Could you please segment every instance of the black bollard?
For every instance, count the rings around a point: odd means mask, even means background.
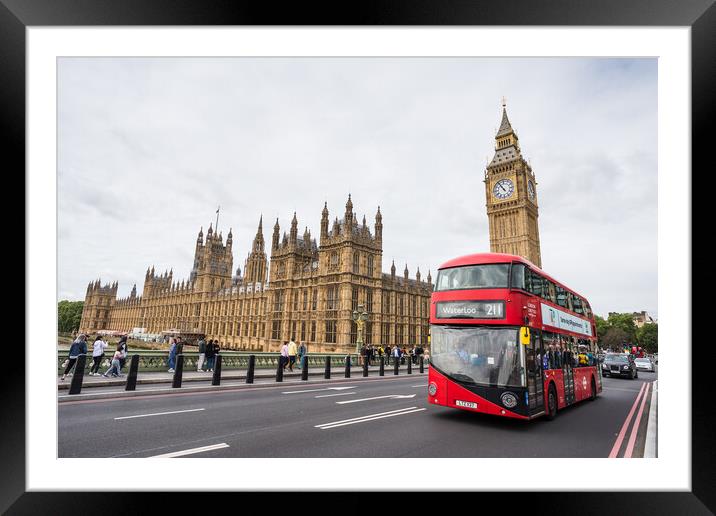
[[[82,386],[85,366],[86,366],[86,355],[79,355],[75,363],[74,370],[69,391],[69,394],[80,394]]]
[[[301,380],[306,381],[308,380],[308,357],[304,355],[301,359]]]
[[[396,357],[394,361],[394,375],[399,375],[399,368],[400,362],[399,358]]]
[[[384,376],[385,370],[384,372],[385,366],[385,358],[384,356],[380,356],[379,372],[379,376]]]
[[[282,382],[283,380],[283,357],[279,355],[278,365],[276,373],[276,377],[275,381],[278,382]]]
[[[368,369],[369,365],[367,360],[364,360],[363,367],[363,377],[368,377]]]
[[[246,379],[246,384],[250,384],[254,383],[255,358],[255,355],[250,355],[249,357],[247,374]]]
[[[130,367],[129,368],[125,390],[128,391],[134,391],[136,388],[137,375],[138,369],[139,359],[139,355],[136,354],[131,357]]]
[[[222,357],[220,353],[215,356],[215,361],[212,381],[212,385],[216,386],[220,385],[221,377],[221,371]]]
[[[346,355],[345,362],[345,378],[350,378],[350,374],[351,362],[350,355]]]
[[[419,358],[419,369],[420,373],[424,373],[424,359],[422,355]]]
[[[184,359],[183,354],[176,355],[176,364],[173,379],[172,388],[180,388],[182,383],[182,376]]]
[[[330,356],[326,356],[325,360],[325,364],[324,379],[330,379],[331,377],[331,358]]]
[[[412,361],[411,357],[408,357],[407,362],[407,374],[412,374]]]

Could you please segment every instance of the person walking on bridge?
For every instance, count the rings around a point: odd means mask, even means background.
[[[80,334],[77,338],[72,344],[69,351],[68,356],[67,364],[63,375],[62,374],[61,380],[64,380],[70,370],[72,370],[76,363],[79,355],[86,355],[87,351],[86,338],[88,337],[84,334]]]
[[[297,347],[292,337],[288,345],[289,366],[289,370],[293,373],[293,366],[296,361],[297,351]]]

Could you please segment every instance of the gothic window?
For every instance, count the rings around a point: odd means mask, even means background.
[[[311,329],[310,338],[311,342],[315,342],[316,338],[316,321],[312,321],[311,324]]]
[[[368,288],[366,290],[366,311],[371,314],[372,310],[373,293],[372,289]]]
[[[365,324],[364,331],[364,340],[365,344],[369,345],[372,344],[372,323],[367,321]]]
[[[357,310],[358,306],[358,296],[359,292],[358,291],[358,287],[353,286],[355,287],[352,287],[352,310]]]
[[[307,322],[303,321],[301,323],[301,341],[305,341],[306,339],[306,323]]]
[[[360,272],[360,253],[356,251],[353,255],[353,273],[355,274],[359,274]]]
[[[337,309],[338,295],[338,286],[329,286],[327,289],[327,307],[326,305],[327,310],[333,310]]]
[[[283,296],[284,292],[282,291],[276,291],[274,295],[274,310],[275,312],[282,311],[283,309]]]
[[[338,267],[339,260],[338,253],[334,251],[330,255],[330,259],[329,266],[330,269],[334,269]]]
[[[401,294],[396,294],[398,297],[398,312],[400,316],[405,315],[404,310],[404,296]]]
[[[298,292],[296,289],[293,293],[293,310],[296,311],[298,310]]]
[[[318,289],[316,288],[314,288],[312,294],[312,310],[317,310],[317,297]]]
[[[303,311],[306,311],[308,302],[309,291],[307,289],[303,291]]]
[[[387,313],[386,314],[390,313],[390,294],[387,290],[382,292],[383,298],[383,313]]]
[[[336,320],[326,320],[325,323],[326,343],[336,343]]]
[[[272,337],[270,337],[274,340],[279,340],[280,338],[280,333],[281,321],[279,320],[274,320],[272,323]]]
[[[369,255],[367,259],[367,274],[370,276],[374,275],[373,274],[374,266],[374,257],[373,255]]]

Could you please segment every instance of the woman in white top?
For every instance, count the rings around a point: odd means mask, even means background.
[[[104,355],[104,351],[109,345],[98,336],[93,345],[93,350],[92,355],[93,359],[93,363],[89,374],[90,376],[99,375],[98,369],[99,369],[102,359]]]

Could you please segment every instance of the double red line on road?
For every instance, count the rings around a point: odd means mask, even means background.
[[[645,403],[651,384],[651,382],[643,382],[638,395],[635,400],[617,437],[608,458],[613,458],[617,457],[625,436],[635,410],[641,400],[641,404],[637,416],[636,416],[623,458],[631,458]]]

